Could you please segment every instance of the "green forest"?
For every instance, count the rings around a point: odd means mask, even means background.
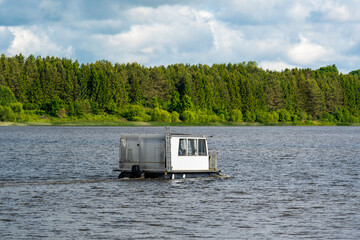
[[[20,54],[9,58],[2,53],[0,60],[0,121],[21,122],[54,121],[75,121],[79,120],[92,121],[115,121],[124,122],[128,121],[197,124],[226,123],[281,123],[308,124],[312,123],[335,124],[357,124],[360,120],[360,70],[344,74],[340,73],[334,64],[314,70],[310,69],[287,69],[280,72],[260,69],[255,62],[246,62],[234,64],[193,65],[185,64],[176,64],[164,66],[145,67],[136,63],[120,64],[103,60],[92,63],[84,64],[65,58],[24,56]]]

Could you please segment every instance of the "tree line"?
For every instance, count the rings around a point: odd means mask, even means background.
[[[201,123],[231,121],[236,122],[296,122],[317,120],[317,121],[341,123],[358,123],[360,119],[360,70],[344,74],[340,73],[335,65],[323,67],[315,70],[307,69],[287,69],[280,72],[260,69],[255,62],[246,62],[235,64],[192,65],[186,64],[175,64],[166,66],[145,67],[136,63],[120,64],[102,60],[94,63],[82,64],[71,59],[52,57],[35,57],[31,55],[26,58],[20,54],[13,57],[7,57],[2,53],[0,60],[0,76],[1,98],[11,99],[1,103],[0,113],[12,110],[15,114],[13,118],[19,120],[14,111],[21,115],[21,109],[25,109],[25,114],[35,114],[53,117],[64,117],[78,119],[90,114],[95,115],[110,115],[133,121],[158,121],[169,122],[184,121],[188,123]],[[4,92],[13,94],[15,98],[7,96]]]

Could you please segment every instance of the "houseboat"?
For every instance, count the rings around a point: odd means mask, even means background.
[[[162,178],[171,179],[215,175],[219,175],[217,168],[217,154],[208,152],[207,136],[202,135],[180,134],[170,132],[170,128],[166,126],[164,134],[155,134],[123,135],[120,137],[119,156],[119,169],[114,170],[120,172],[119,178],[138,178],[142,177],[149,178]]]

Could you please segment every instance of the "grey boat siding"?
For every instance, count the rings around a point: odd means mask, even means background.
[[[119,169],[123,171],[131,170],[133,165],[140,165],[142,171],[164,171],[165,161],[165,139],[163,135],[124,135],[120,137],[119,160]]]

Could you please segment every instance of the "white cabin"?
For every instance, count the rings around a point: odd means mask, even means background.
[[[178,136],[174,134],[171,138],[171,165],[170,170],[176,171],[187,170],[209,170],[209,158],[208,153],[207,138],[203,136],[181,135]]]

